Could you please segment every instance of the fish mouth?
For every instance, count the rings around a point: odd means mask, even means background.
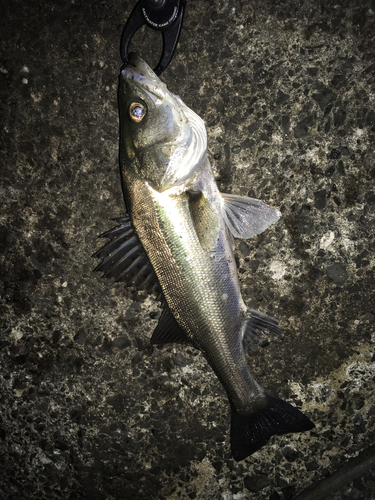
[[[131,80],[147,94],[152,100],[156,106],[159,106],[163,101],[166,95],[167,89],[166,85],[162,82],[149,66],[135,53],[130,53],[129,58],[130,64],[125,65],[121,70],[121,79],[125,82]]]

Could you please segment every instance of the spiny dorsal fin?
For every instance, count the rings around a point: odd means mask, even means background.
[[[271,225],[278,221],[281,216],[280,211],[275,208],[268,205],[257,199],[229,194],[222,194],[224,209],[224,219],[230,231],[235,238],[241,238],[246,239],[261,233]]]
[[[103,260],[95,269],[95,271],[103,272],[103,277],[112,278],[116,281],[120,282],[124,282],[126,286],[132,286],[138,289],[143,289],[149,292],[153,292],[160,293],[160,287],[158,281],[147,256],[140,242],[129,217],[127,216],[121,218],[115,219],[120,225],[104,233],[101,237],[105,237],[111,240],[93,255]]]
[[[167,304],[164,304],[162,313],[160,317],[159,322],[150,340],[151,344],[179,343],[187,343],[191,341],[186,335],[178,324]]]

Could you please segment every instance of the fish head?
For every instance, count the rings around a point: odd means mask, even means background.
[[[119,92],[120,126],[121,130],[120,141],[120,155],[122,168],[131,170],[134,174],[160,192],[170,188],[183,185],[196,171],[207,151],[207,134],[203,120],[185,105],[181,99],[169,91],[167,87],[144,61],[135,54],[130,54],[130,63],[122,68],[120,76]]]

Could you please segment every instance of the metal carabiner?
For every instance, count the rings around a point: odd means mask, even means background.
[[[125,64],[130,64],[128,53],[130,42],[135,33],[145,24],[151,28],[156,30],[161,31],[163,40],[163,49],[161,57],[154,71],[158,76],[164,71],[170,62],[177,46],[182,24],[186,0],[139,0],[130,15],[127,21],[122,34],[120,46],[121,58]]]

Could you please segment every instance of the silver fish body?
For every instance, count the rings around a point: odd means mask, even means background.
[[[292,406],[268,393],[252,378],[246,360],[243,345],[244,336],[260,329],[278,330],[276,321],[256,311],[248,310],[242,300],[233,251],[233,236],[246,238],[260,233],[280,217],[279,211],[257,200],[233,195],[223,195],[217,188],[207,155],[207,137],[204,122],[177,97],[173,95],[145,63],[133,55],[132,64],[123,69],[120,76],[119,97],[121,130],[120,159],[124,195],[128,218],[121,221],[122,226],[105,234],[112,240],[96,254],[103,259],[97,269],[103,271],[105,275],[136,286],[161,290],[163,310],[158,326],[151,339],[152,343],[188,342],[201,351],[226,390],[232,409],[231,444],[233,457],[237,460],[241,460],[264,445],[272,434],[303,431],[314,427],[309,419]]]

